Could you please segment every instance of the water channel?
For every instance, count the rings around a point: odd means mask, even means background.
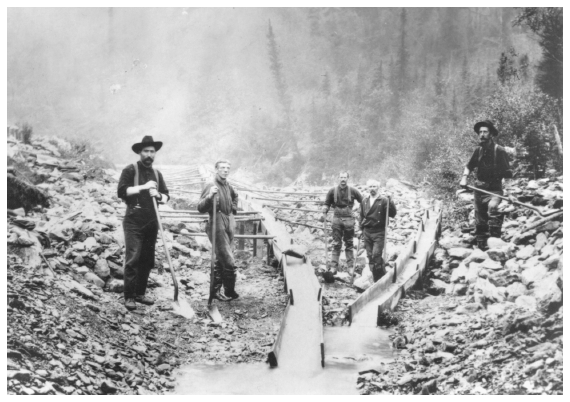
[[[283,394],[346,395],[357,395],[356,381],[359,371],[376,369],[393,360],[396,352],[390,346],[389,331],[375,327],[325,327],[325,368],[301,367],[293,363],[271,369],[267,363],[241,364],[230,365],[224,364],[206,364],[183,366],[175,372],[177,385],[174,394],[266,394],[270,395]]]

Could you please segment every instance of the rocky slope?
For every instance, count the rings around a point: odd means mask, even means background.
[[[473,247],[474,239],[468,228],[450,225],[442,234],[431,270],[418,299],[408,298],[402,300],[395,311],[400,323],[392,345],[402,351],[394,363],[376,373],[366,373],[359,378],[359,387],[362,393],[406,394],[411,393],[436,394],[562,394],[563,346],[563,308],[562,304],[563,278],[563,225],[561,212],[545,219],[530,210],[503,203],[502,208],[506,214],[503,239],[490,238],[485,252]],[[521,201],[529,202],[546,208],[561,207],[563,198],[563,182],[561,176],[536,181],[518,180],[509,183],[507,190]],[[468,204],[470,196],[464,194],[459,196]],[[459,208],[472,209],[471,203]]]
[[[190,232],[201,231],[200,226],[169,219],[163,224],[181,289],[179,305],[172,303],[172,284],[161,239],[157,243],[156,266],[165,269],[151,273],[148,294],[157,301],[153,306],[140,306],[131,314],[123,306],[122,266],[124,253],[121,219],[124,210],[116,194],[116,183],[111,172],[91,166],[88,160],[63,158],[55,145],[41,138],[28,145],[10,141],[10,161],[18,167],[16,174],[49,196],[49,206],[33,206],[26,215],[23,209],[12,210],[8,219],[7,297],[8,295],[7,394],[153,394],[167,392],[175,386],[174,369],[184,364],[210,362],[223,364],[265,360],[278,328],[286,301],[280,273],[246,250],[236,254],[239,269],[237,288],[241,295],[240,299],[219,305],[225,323],[215,324],[208,318],[206,305],[209,286],[210,246],[206,238],[188,236]],[[188,203],[176,199],[177,204]]]

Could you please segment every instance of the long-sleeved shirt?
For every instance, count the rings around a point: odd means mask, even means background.
[[[476,174],[476,179],[489,184],[488,190],[497,191],[502,190],[502,178],[512,178],[513,174],[510,168],[508,156],[504,148],[493,143],[488,147],[477,147],[466,166],[471,171],[477,169]]]
[[[360,209],[360,229],[365,228],[374,231],[381,231],[385,230],[386,220],[386,210],[388,199],[383,197],[377,197],[371,204],[369,195],[362,201]],[[394,202],[390,199],[389,212],[389,217],[394,217],[397,212]]]
[[[348,199],[348,191],[349,185],[343,188],[339,186],[331,188],[327,194],[324,204],[325,204],[325,210],[327,213],[331,206],[334,208],[344,208],[349,207],[349,210],[353,208],[355,199],[362,205],[362,196],[360,192],[356,189],[354,187],[350,187],[350,199]],[[337,188],[337,201],[335,204],[335,188]]]
[[[200,213],[208,212],[211,217],[213,213],[213,197],[209,197],[210,188],[214,185],[218,187],[218,207],[217,211],[229,215],[233,212],[235,214],[237,213],[238,199],[238,194],[232,186],[226,180],[222,180],[217,174],[214,182],[206,184],[202,192],[197,208]]]
[[[131,164],[124,168],[120,176],[117,193],[119,197],[131,208],[137,206],[141,207],[141,208],[153,210],[152,200],[149,191],[142,191],[138,194],[127,196],[127,188],[145,184],[149,181],[153,181],[157,182],[159,193],[166,195],[170,200],[169,191],[162,176],[161,172],[157,171],[159,178],[155,177],[153,166],[148,167],[144,166],[141,161],[137,161],[139,173],[139,182],[135,184],[134,182],[135,176],[135,167]],[[167,200],[162,199],[161,202],[166,202]]]

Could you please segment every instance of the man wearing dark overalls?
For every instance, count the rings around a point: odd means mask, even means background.
[[[157,219],[153,204],[152,197],[161,203],[168,201],[169,193],[161,173],[152,167],[157,151],[161,149],[163,142],[155,142],[151,136],[145,136],[141,142],[133,145],[131,150],[140,155],[140,160],[135,164],[128,165],[121,173],[118,186],[118,196],[127,204],[127,208],[123,223],[125,242],[124,288],[125,306],[128,310],[136,310],[136,303],[151,305],[155,302],[145,295],[149,275],[155,261],[155,245],[157,237],[158,227]]]
[[[460,183],[462,187],[467,185],[467,177],[472,171],[476,171],[476,179],[474,187],[479,188],[498,195],[503,195],[502,178],[512,178],[513,176],[505,149],[494,142],[494,137],[498,136],[498,131],[490,120],[475,123],[474,130],[479,136],[480,142],[466,166]],[[487,246],[488,236],[500,238],[503,217],[498,211],[498,207],[501,201],[500,197],[488,195],[475,191],[474,196],[474,203],[476,226],[476,236],[478,248],[485,250]]]
[[[354,201],[362,202],[362,196],[358,190],[347,185],[349,177],[348,172],[340,172],[339,177],[339,185],[329,190],[324,203],[323,218],[325,219],[330,207],[334,208],[334,212],[332,224],[332,243],[333,249],[331,259],[331,264],[330,271],[334,274],[339,268],[339,261],[343,239],[345,246],[345,254],[347,267],[352,266],[354,260],[353,247],[353,240],[355,232],[355,219],[352,210],[354,206]]]

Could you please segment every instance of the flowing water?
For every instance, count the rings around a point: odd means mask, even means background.
[[[373,327],[325,327],[325,368],[282,366],[272,369],[265,363],[227,365],[223,364],[204,364],[181,367],[176,373],[177,385],[173,393],[180,394],[316,394],[357,395],[356,381],[359,371],[379,368],[393,359],[395,352],[390,348],[389,331]]]

